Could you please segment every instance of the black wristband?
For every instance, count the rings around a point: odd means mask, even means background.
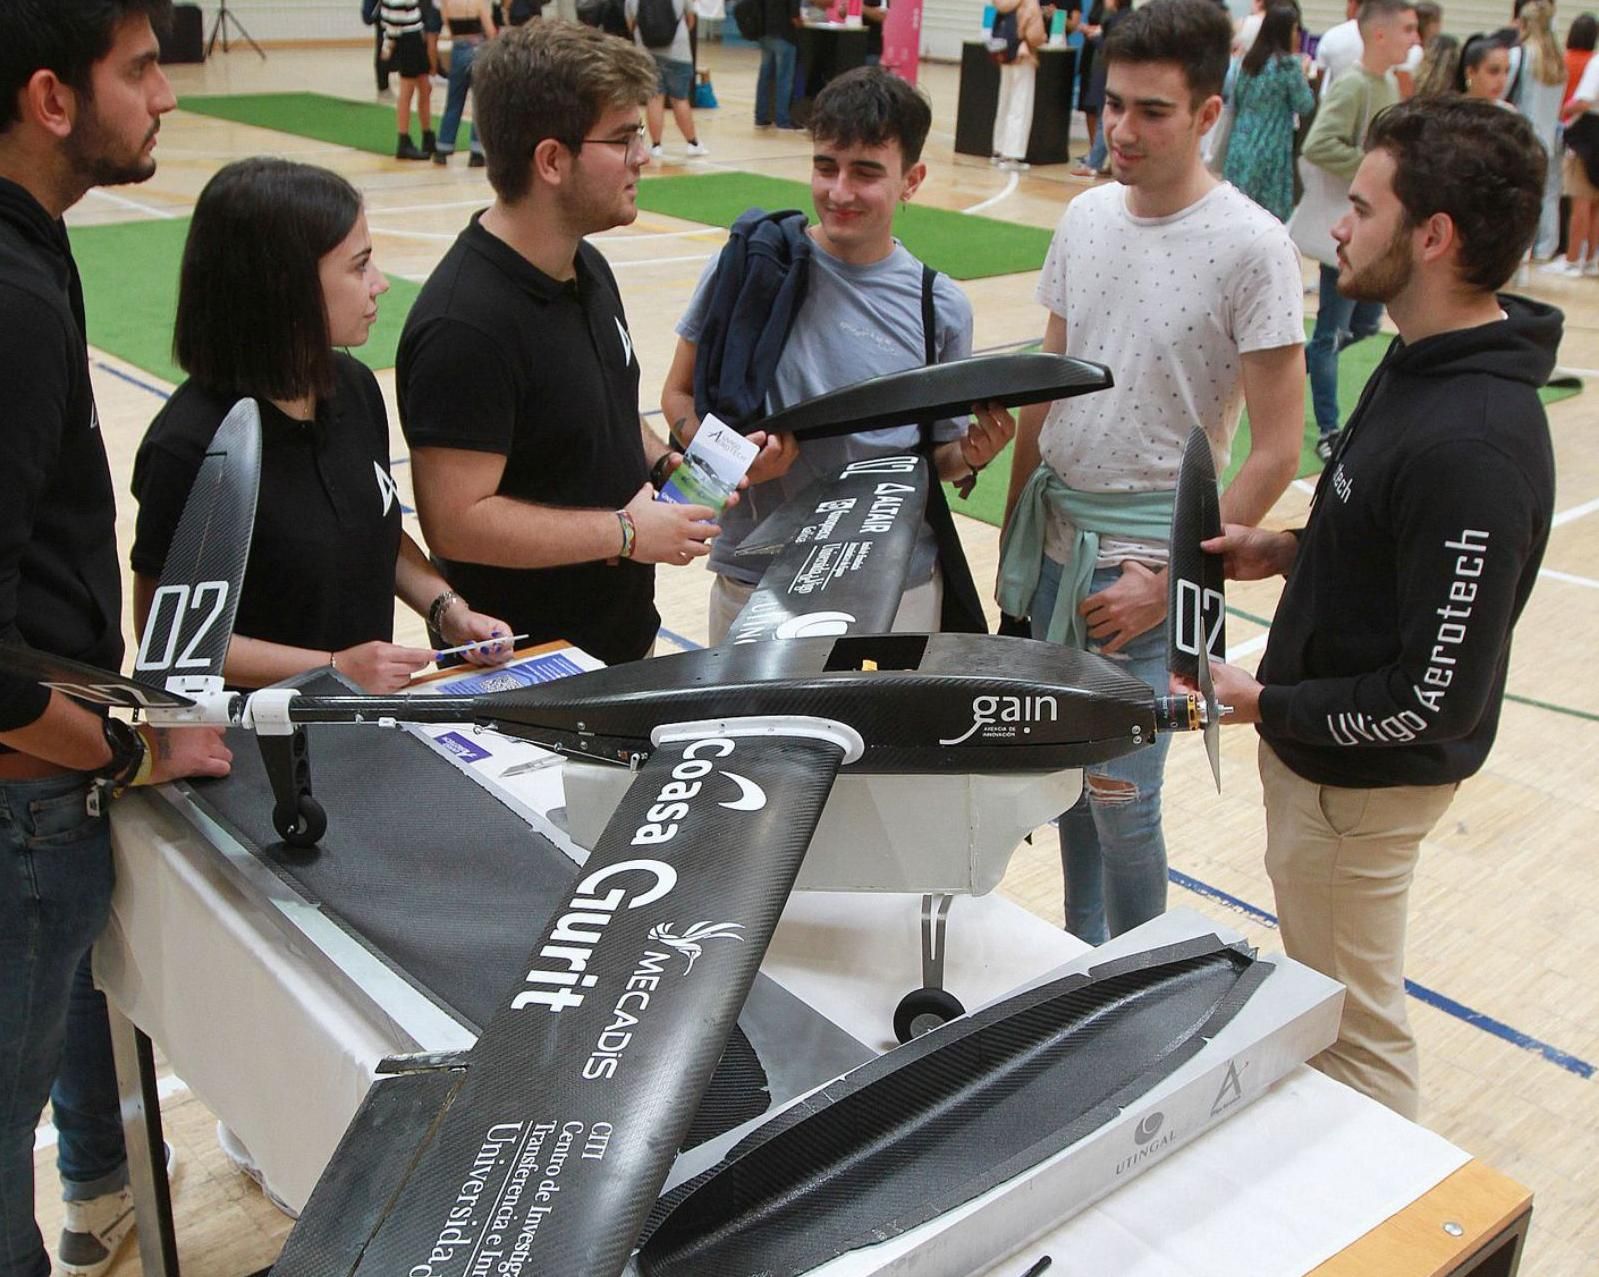
[[[663,453],[652,465],[649,472],[649,480],[652,486],[658,491],[662,489],[667,478],[666,469],[673,453],[669,450]]]
[[[94,774],[119,786],[126,784],[138,771],[144,760],[146,749],[144,738],[136,729],[120,719],[107,715],[102,721],[104,738],[111,752],[111,759]]]

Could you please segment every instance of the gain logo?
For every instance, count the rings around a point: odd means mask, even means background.
[[[714,923],[703,921],[689,926],[681,936],[673,935],[675,923],[662,923],[652,927],[648,934],[650,940],[665,945],[687,957],[687,964],[684,975],[691,973],[694,963],[703,952],[703,943],[713,939],[726,939],[742,941],[743,937],[733,933],[742,930],[742,923]]]
[[[1050,695],[1002,696],[985,695],[972,698],[972,723],[962,735],[938,741],[944,745],[959,745],[980,732],[988,740],[1014,739],[1030,733],[1033,724],[1058,722],[1058,705],[1055,697]]]
[[[1145,1145],[1155,1138],[1163,1126],[1164,1116],[1162,1112],[1156,1111],[1145,1116],[1138,1124],[1134,1133],[1135,1142],[1139,1145]]]
[[[839,611],[823,611],[791,617],[783,622],[773,632],[772,638],[787,639],[842,636],[848,632],[848,627],[857,620],[852,614]]]

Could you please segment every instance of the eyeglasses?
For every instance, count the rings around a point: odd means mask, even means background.
[[[580,145],[599,144],[622,148],[624,156],[636,149],[642,153],[647,153],[649,146],[646,127],[642,122],[633,130],[622,136],[606,137],[588,137],[581,139]]]

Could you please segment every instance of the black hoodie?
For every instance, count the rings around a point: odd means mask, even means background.
[[[1550,530],[1554,497],[1554,464],[1546,417],[1537,393],[1554,367],[1564,317],[1553,307],[1506,295],[1503,321],[1425,338],[1409,346],[1397,338],[1371,379],[1321,480],[1275,618],[1261,667],[1260,733],[1289,768],[1314,784],[1369,788],[1456,783],[1479,770],[1494,740],[1505,683],[1511,631],[1532,590]]]
[[[20,643],[117,671],[122,659],[120,574],[115,544],[115,497],[90,385],[82,292],[65,231],[24,188],[0,178],[0,314],[5,316],[5,341],[0,347],[0,642]],[[0,677],[0,731],[26,726],[43,713],[50,692],[34,683]]]

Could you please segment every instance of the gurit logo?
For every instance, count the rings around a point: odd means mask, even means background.
[[[1145,1145],[1157,1135],[1161,1129],[1164,1121],[1164,1116],[1162,1112],[1156,1111],[1147,1115],[1138,1123],[1134,1134],[1135,1142],[1140,1145]]]

